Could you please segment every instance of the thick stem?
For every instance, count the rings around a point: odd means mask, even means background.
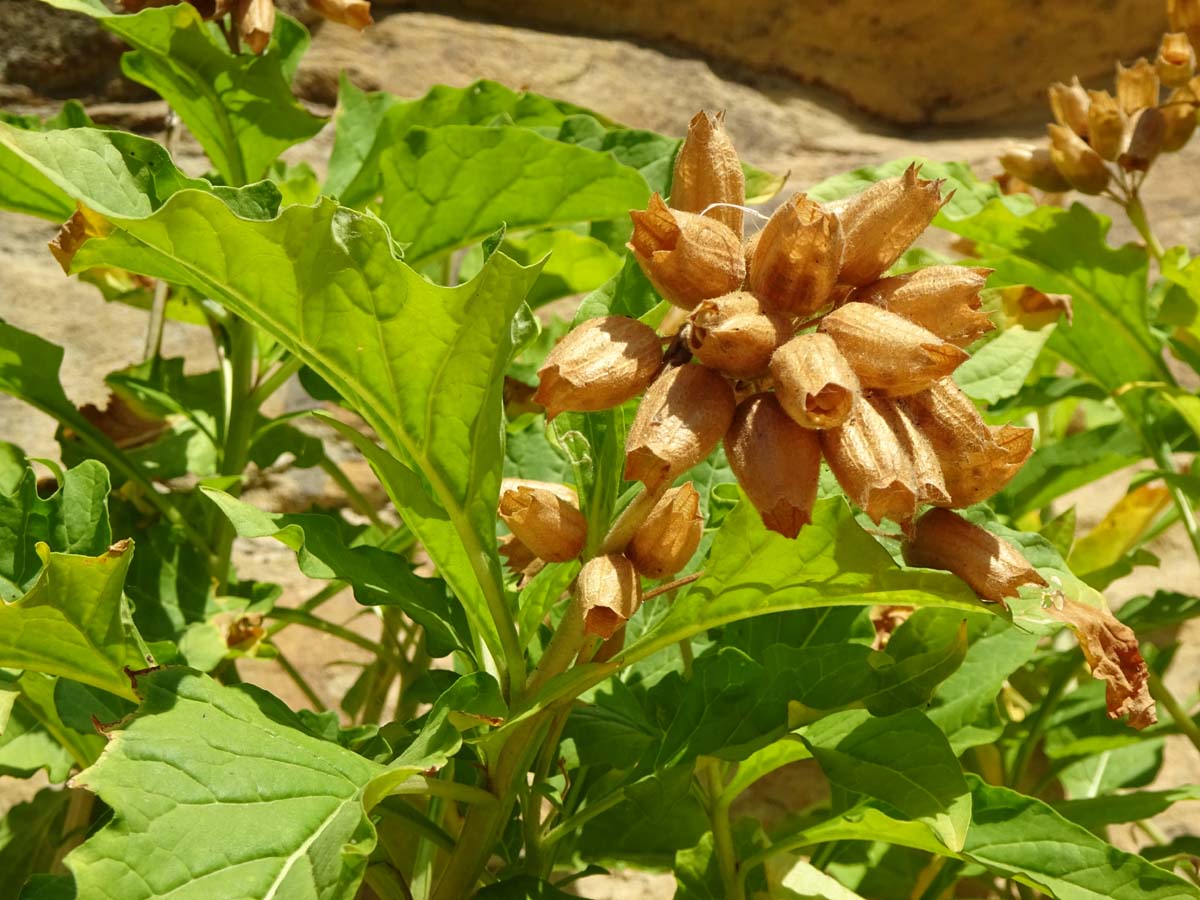
[[[1148,253],[1157,261],[1161,261],[1164,254],[1163,248],[1151,229],[1144,206],[1135,190],[1124,204],[1127,216],[1132,224],[1144,241]]]
[[[643,487],[641,490],[619,515],[606,535],[600,551],[603,554],[621,553],[669,487],[668,483],[659,488],[652,491]]]
[[[700,773],[708,799],[708,815],[714,839],[714,851],[721,877],[726,900],[745,900],[745,888],[733,841],[728,807],[722,798],[724,787],[717,760],[700,763]]]
[[[229,330],[231,347],[228,362],[226,389],[226,413],[220,475],[240,476],[247,465],[254,421],[257,414],[257,407],[252,400],[255,360],[255,335],[251,326],[239,320],[231,321]],[[213,573],[220,592],[228,582],[232,548],[235,532],[232,524],[225,516],[218,514],[213,541],[217,562]],[[234,484],[229,491],[235,496],[240,493],[240,484]]]

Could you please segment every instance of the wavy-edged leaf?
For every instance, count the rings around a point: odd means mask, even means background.
[[[39,548],[45,564],[31,590],[13,602],[0,603],[0,665],[68,677],[130,699],[134,695],[126,669],[137,671],[153,663],[134,627],[123,597],[123,584],[134,547],[127,541],[120,541],[100,556],[92,557],[54,553]]]
[[[248,897],[307,897],[337,900],[353,898],[376,837],[363,800],[367,786],[383,768],[332,742],[314,738],[282,703],[260,689],[227,687],[187,669],[165,669],[137,679],[142,702],[138,712],[113,734],[102,759],[75,779],[77,785],[93,790],[114,810],[114,820],[68,856],[66,864],[75,876],[79,896],[107,900],[133,900],[166,896],[214,900]]]
[[[953,193],[939,215],[939,221],[957,219],[977,213],[986,203],[999,196],[999,190],[993,181],[980,181],[966,164],[954,162],[938,162],[919,157],[906,157],[875,166],[870,166],[833,176],[809,188],[805,193],[811,198],[825,204],[861,192],[875,182],[902,175],[909,166],[915,164],[920,167],[919,175],[923,178],[944,180],[942,196]]]
[[[630,209],[644,206],[650,193],[642,177],[609,155],[547,138],[523,128],[450,125],[435,128],[412,127],[380,156],[383,198],[378,210],[396,240],[406,245],[406,258],[416,267],[427,259],[479,241],[506,224],[511,229],[542,227],[625,217]]]
[[[68,791],[42,789],[28,801],[12,806],[0,821],[0,882],[13,890],[22,885],[33,872],[49,870],[54,861],[70,796]]]
[[[264,330],[321,376],[364,417],[399,461],[391,469],[408,473],[394,498],[405,521],[429,549],[442,574],[464,604],[473,625],[500,658],[515,654],[515,632],[498,636],[494,619],[503,622],[500,568],[495,546],[494,526],[502,457],[501,376],[516,346],[511,324],[538,272],[496,253],[473,281],[450,289],[432,285],[396,257],[389,233],[377,218],[347,210],[326,199],[311,207],[290,206],[269,222],[240,219],[215,197],[194,191],[176,195],[154,215],[143,219],[108,219],[109,236],[84,242],[71,262],[74,271],[110,264],[197,287]]]
[[[266,512],[220,491],[204,489],[205,494],[231,522],[240,536],[250,538],[274,538],[296,552],[300,571],[312,578],[345,580],[353,586],[356,600],[365,605],[395,605],[423,627],[433,656],[444,656],[458,648],[473,653],[471,637],[462,608],[447,597],[445,581],[416,576],[405,557],[376,547],[352,545],[340,521],[331,515],[316,513],[285,514]]]
[[[74,212],[74,206],[61,190],[18,153],[13,152],[5,142],[0,141],[0,208],[58,222],[66,220]],[[85,126],[92,123],[83,108],[77,101],[68,101],[57,116],[43,120],[33,116],[21,116],[0,112],[0,121],[14,129],[37,132]]]

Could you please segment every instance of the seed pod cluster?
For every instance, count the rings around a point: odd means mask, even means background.
[[[731,468],[768,528],[793,538],[810,519],[824,458],[848,496],[877,522],[886,517],[907,526],[923,506],[960,507],[990,496],[1013,476],[1031,448],[1027,429],[990,429],[948,376],[969,356],[965,348],[993,327],[979,301],[989,270],[945,265],[890,277],[886,273],[926,228],[944,203],[941,182],[921,178],[917,165],[836,204],[824,205],[800,193],[780,205],[761,230],[747,240],[741,232],[745,181],[721,116],[697,115],[677,158],[670,203],[655,194],[646,210],[634,211],[630,248],[652,284],[673,307],[659,337],[648,326],[615,316],[586,323],[566,337],[545,361],[537,397],[549,412],[609,408],[644,393],[626,439],[625,477],[663,500],[629,544],[617,548],[646,577],[665,577],[693,552],[700,525],[690,486],[682,495],[663,491],[723,443]],[[1073,88],[1056,101],[1077,130],[1087,131],[1087,93]],[[664,536],[668,508],[673,538]],[[1054,167],[1048,153],[1038,165]]]
[[[222,22],[228,14],[240,48],[244,48],[254,54],[260,54],[268,47],[275,23],[276,0],[186,0],[206,20]],[[308,0],[308,6],[325,19],[361,30],[373,22],[370,10],[370,0]],[[118,0],[125,12],[136,13],[146,8],[170,5],[171,0]]]
[[[1197,44],[1200,40],[1200,4],[1193,0],[1168,0],[1171,32],[1164,35],[1154,62],[1142,58],[1130,66],[1117,65],[1113,92],[1085,90],[1076,77],[1070,84],[1056,83],[1047,90],[1053,121],[1048,126],[1049,147],[1021,146],[1010,148],[999,159],[1009,178],[1051,194],[1072,189],[1095,195],[1110,189],[1119,192],[1133,190],[1160,154],[1179,151],[1195,132],[1200,106],[1200,77],[1197,73]]]

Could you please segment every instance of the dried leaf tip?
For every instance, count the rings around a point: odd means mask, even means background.
[[[724,110],[713,114],[701,110],[690,122],[688,132],[675,160],[670,199],[672,208],[689,213],[701,213],[724,224],[739,238],[743,232],[744,213],[739,207],[745,205],[745,181],[741,164],[733,144],[724,127]],[[714,204],[723,205],[707,209]]]
[[[630,213],[634,225],[633,234],[628,245],[647,277],[663,297],[675,305],[690,310],[702,301],[738,290],[745,278],[745,262],[740,236],[716,219],[670,209],[658,194],[653,194],[646,211],[635,210]]]

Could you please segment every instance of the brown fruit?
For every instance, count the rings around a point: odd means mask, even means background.
[[[1118,161],[1121,168],[1128,172],[1146,172],[1162,148],[1166,137],[1166,120],[1162,112],[1156,107],[1150,107],[1139,112],[1134,120],[1131,135],[1126,151],[1119,156]]]
[[[1091,99],[1089,110],[1089,144],[1104,160],[1115,161],[1124,150],[1128,139],[1129,119],[1115,98],[1105,91],[1090,91],[1089,95]]]
[[[881,181],[845,201],[838,210],[844,236],[844,252],[839,282],[846,284],[861,286],[878,279],[905,251],[930,223],[944,202],[941,197],[941,181],[932,181],[918,178],[918,165],[912,164],[902,176]]]
[[[632,563],[621,554],[609,554],[591,559],[580,569],[575,588],[583,610],[585,632],[606,639],[610,637],[634,614],[641,603],[640,579]]]
[[[1013,546],[986,530],[945,509],[930,509],[916,522],[912,538],[903,548],[904,559],[909,565],[950,571],[968,584],[982,600],[1002,603],[1005,598],[1017,596],[1021,585],[1046,586],[1046,582]]]
[[[721,375],[701,365],[686,364],[665,370],[648,390],[631,425],[626,444],[625,479],[643,482],[651,491],[661,487],[706,458],[722,438],[732,420],[735,404],[733,391]]]
[[[1198,111],[1200,107],[1195,93],[1190,86],[1174,90],[1160,109],[1164,118],[1165,130],[1162,146],[1162,152],[1176,152],[1186,145],[1196,128]]]
[[[1086,194],[1098,194],[1108,185],[1111,175],[1100,155],[1070,129],[1051,123],[1047,128],[1051,140],[1050,151],[1051,157],[1057,167],[1074,189]]]
[[[819,330],[833,338],[863,386],[889,396],[903,396],[924,390],[934,381],[949,374],[970,356],[965,351],[899,315],[868,303],[850,302],[838,308],[822,320]]]
[[[1056,121],[1061,125],[1070,129],[1080,137],[1086,139],[1089,133],[1088,109],[1089,105],[1089,97],[1076,76],[1070,84],[1054,83],[1048,90],[1048,96],[1052,112]]]
[[[780,405],[797,424],[809,429],[822,429],[839,425],[849,416],[855,396],[861,392],[859,380],[832,338],[826,334],[812,332],[794,337],[777,350],[771,360],[770,371],[775,381],[775,392]]]
[[[1200,0],[1168,0],[1167,4],[1170,27],[1172,32],[1185,32],[1194,46],[1200,46]]]
[[[740,236],[716,219],[670,209],[658,194],[653,194],[647,210],[630,212],[634,225],[633,234],[628,245],[646,276],[665,299],[684,309],[693,309],[700,301],[729,293],[741,287],[745,277],[745,263]]]
[[[748,398],[739,404],[732,424],[724,439],[726,456],[738,482],[758,511],[766,528],[790,538],[796,537],[802,527],[810,522],[818,485],[821,455],[820,441],[816,432],[802,427],[790,418],[773,394],[763,393]]]
[[[841,224],[837,216],[803,194],[797,194],[777,209],[759,235],[753,259],[749,265],[749,287],[767,310],[790,316],[810,316],[828,304],[830,295],[837,282],[843,259],[843,238]]]
[[[309,6],[326,19],[361,30],[373,22],[368,0],[307,0]]]
[[[987,499],[1009,482],[1032,452],[1032,430],[1010,426],[992,428],[986,425],[972,402],[948,377],[933,384],[928,390],[907,398],[906,403],[915,422],[929,440],[939,460],[952,507],[964,507]]]
[[[1157,106],[1159,101],[1159,78],[1155,67],[1143,58],[1138,60],[1133,66],[1125,67],[1118,63],[1116,81],[1117,99],[1124,112],[1131,117],[1144,109]]]
[[[274,0],[237,0],[234,11],[234,19],[242,43],[255,54],[261,54],[268,44],[274,27],[275,11]]]
[[[693,353],[703,364],[736,378],[752,378],[765,372],[775,349],[792,334],[791,322],[785,317],[766,313],[755,296],[747,292],[734,293],[702,302],[691,312],[688,344]]]
[[[856,291],[852,298],[856,301],[870,303],[901,316],[952,343],[964,348],[995,327],[989,317],[981,311],[980,291],[984,288],[990,269],[943,265],[932,266],[899,276],[882,279]]]
[[[1052,193],[1061,193],[1070,189],[1070,185],[1054,165],[1048,149],[1043,147],[1019,146],[1010,148],[1000,155],[999,160],[1006,173],[1035,188]]]
[[[912,464],[917,502],[944,506],[950,502],[950,496],[941,467],[940,461],[928,437],[922,432],[904,401],[878,398],[872,402],[885,420]]]
[[[699,214],[712,204],[730,204],[711,209],[703,215],[721,222],[740,238],[743,232],[743,211],[735,207],[745,206],[745,185],[743,169],[735,149],[724,127],[724,110],[712,115],[701,110],[690,122],[687,135],[676,157],[669,204],[673,209]]]
[[[669,490],[664,494],[635,533],[625,552],[640,574],[650,579],[661,579],[674,575],[684,567],[695,553],[702,537],[704,521],[699,512],[700,496],[691,482]]]
[[[575,558],[582,552],[587,536],[587,523],[581,512],[571,503],[549,490],[522,485],[501,495],[499,503],[499,515],[512,532],[537,558],[547,561],[564,561]]]
[[[885,517],[899,523],[907,523],[915,513],[919,493],[912,461],[905,447],[893,432],[887,420],[872,402],[860,395],[855,397],[854,407],[849,418],[840,426],[819,432],[823,454],[838,482],[851,500],[856,504],[877,524]]]
[[[621,316],[607,316],[586,321],[570,332],[551,350],[539,372],[539,385],[533,400],[545,407],[548,420],[564,411],[591,411],[612,408],[636,396],[648,387],[662,363],[663,354],[660,339],[653,329],[637,320]]]
[[[500,538],[498,552],[506,561],[510,569],[515,573],[524,573],[538,562],[537,556],[514,534],[509,534]]]
[[[1177,88],[1186,85],[1194,73],[1196,66],[1196,53],[1186,33],[1174,32],[1163,35],[1155,65],[1161,84],[1167,87]]]

